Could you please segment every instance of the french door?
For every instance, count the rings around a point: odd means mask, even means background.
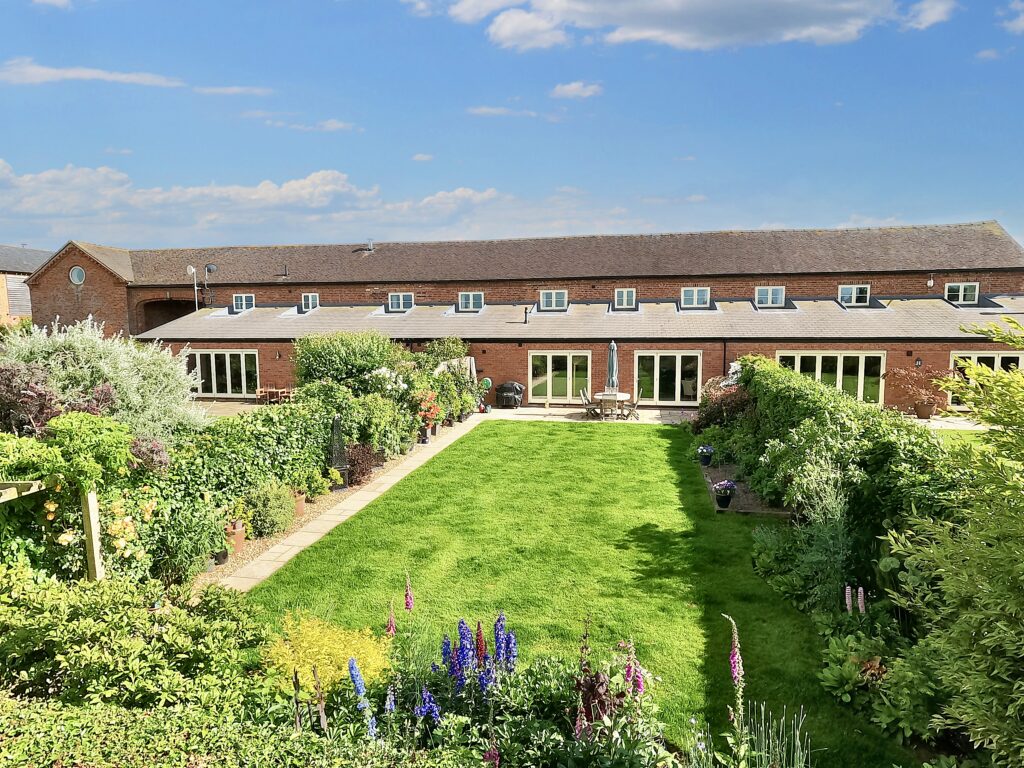
[[[950,367],[962,376],[967,376],[961,361],[968,360],[980,365],[984,365],[994,370],[1010,371],[1019,370],[1024,362],[1024,353],[1018,352],[968,352],[952,352],[950,358],[951,362]],[[960,399],[952,395],[950,404],[954,406],[961,406]]]
[[[777,352],[777,360],[782,366],[799,372],[825,385],[839,389],[861,401],[876,404],[883,402],[884,392],[885,353],[844,352],[840,353],[811,351]]]
[[[700,351],[636,351],[635,356],[634,390],[639,395],[639,402],[656,405],[698,405],[700,390],[702,360]]]
[[[590,376],[590,353],[586,351],[530,351],[529,385],[528,390],[530,403],[567,403],[578,402],[580,389],[589,388]]]
[[[197,371],[199,380],[197,393],[201,396],[240,398],[256,398],[259,385],[258,356],[256,350],[220,351],[210,351],[194,350],[189,353],[187,361],[188,371]]]

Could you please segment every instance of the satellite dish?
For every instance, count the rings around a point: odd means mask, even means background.
[[[205,269],[206,273],[213,273],[217,271],[217,267],[214,263],[210,263],[205,265]]]
[[[196,270],[194,266],[190,265],[188,265],[186,270],[188,275],[190,276],[194,276],[196,274]]]

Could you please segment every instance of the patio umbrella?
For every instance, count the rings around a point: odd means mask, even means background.
[[[610,344],[608,350],[608,361],[607,378],[605,387],[605,391],[610,392],[617,392],[619,387],[618,372],[617,346],[613,339]]]

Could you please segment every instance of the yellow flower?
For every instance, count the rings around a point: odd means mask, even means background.
[[[118,538],[114,543],[115,548],[119,550],[123,549],[127,545],[127,541],[123,538]]]
[[[55,519],[55,513],[51,511],[47,513],[46,518],[49,522]]]
[[[76,535],[74,531],[69,530],[60,535],[57,540],[59,544],[63,546],[67,546],[75,541]]]
[[[53,500],[48,500],[43,505],[45,509],[49,512],[53,512],[59,507]]]

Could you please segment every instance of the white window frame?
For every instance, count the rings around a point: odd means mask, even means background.
[[[388,294],[388,298],[387,311],[393,313],[404,313],[409,311],[415,307],[415,297],[413,292],[394,292]]]
[[[614,309],[619,310],[632,309],[636,309],[637,305],[637,292],[636,288],[616,288],[614,294]],[[620,298],[628,298],[628,301],[620,301]]]
[[[786,289],[784,285],[766,285],[764,286],[755,286],[754,301],[756,307],[761,308],[781,308],[786,306]],[[781,300],[778,302],[772,302],[772,296],[774,291],[781,291]],[[762,291],[767,291],[767,302],[762,304],[759,300],[759,293]]]
[[[805,349],[803,350],[777,350],[775,361],[781,363],[781,358],[785,356],[795,357],[795,371],[800,373],[800,357],[816,357],[815,372],[814,380],[820,382],[822,370],[822,356],[837,356],[837,372],[836,389],[843,392],[843,358],[860,358],[857,394],[857,400],[863,402],[865,371],[864,357],[881,357],[881,365],[878,403],[867,403],[881,407],[885,404],[885,374],[887,370],[887,353],[882,350],[833,350]]]
[[[633,393],[634,397],[639,396],[639,357],[644,356],[655,356],[655,390],[649,393],[643,393],[643,398],[638,402],[642,404],[664,406],[695,406],[699,404],[703,386],[703,354],[701,350],[664,350],[643,349],[634,351],[634,360]],[[678,386],[679,358],[684,356],[689,357],[697,357],[697,389],[695,398],[691,400],[680,399],[676,400],[658,399],[658,372],[660,365],[658,360],[662,357],[676,357],[676,382]]]
[[[301,299],[301,305],[303,312],[309,312],[320,307],[319,293],[303,293]]]
[[[565,289],[546,289],[539,291],[538,309],[541,311],[564,311],[568,309],[568,291]],[[545,306],[545,300],[548,296],[551,298],[550,306]],[[558,306],[558,299],[561,298],[561,306]]]
[[[587,387],[589,391],[593,374],[592,355],[591,350],[553,349],[528,350],[527,360],[528,376],[528,383],[526,392],[527,402],[534,403],[579,404],[579,392],[573,392],[572,367],[572,356],[585,356],[587,360]],[[534,398],[533,393],[534,386],[533,373],[533,357],[542,355],[547,357],[547,369],[550,373],[552,367],[551,358],[555,356],[568,356],[568,374],[567,391],[568,395],[564,398],[557,398],[550,396],[551,389],[549,381],[548,396]]]
[[[978,357],[994,357],[997,370],[1003,370],[1002,361],[1004,357],[1014,357],[1018,359],[1018,371],[1024,371],[1024,351],[1020,350],[1006,351],[980,350],[963,350],[950,352],[950,370],[957,370],[956,359],[964,359],[976,362]],[[966,409],[959,403],[953,402],[950,395],[949,401],[950,407],[962,410]]]
[[[849,307],[860,307],[869,306],[871,301],[871,289],[870,284],[844,284],[838,286],[837,299],[841,305]],[[849,291],[851,299],[849,302],[843,300],[843,296],[844,290]],[[858,292],[862,289],[866,292],[863,300],[858,300]]]
[[[944,295],[945,299],[951,303],[961,306],[973,306],[978,304],[980,299],[980,283],[976,282],[950,282],[945,284]],[[974,298],[971,302],[963,299],[964,292],[966,288],[973,288]],[[951,289],[956,289],[957,299],[950,298],[950,293]]]
[[[200,380],[196,392],[197,397],[209,397],[253,400],[257,399],[260,386],[260,359],[258,349],[200,349],[192,348],[187,355],[193,364],[193,370],[197,372]],[[231,393],[233,380],[229,357],[232,353],[242,355],[241,364],[241,393]],[[213,358],[219,355],[224,355],[226,391],[217,391],[216,384],[216,365]],[[251,393],[247,392],[248,378],[245,366],[245,355],[254,355],[256,365],[256,381]],[[202,391],[201,368],[201,357],[210,357],[211,391]]]
[[[478,312],[482,310],[485,305],[484,295],[484,291],[467,291],[458,293],[458,303],[457,308],[459,312]],[[479,306],[474,306],[476,297],[479,297]]]
[[[693,308],[706,308],[710,307],[710,298],[711,292],[709,287],[703,286],[688,286],[682,288],[680,294],[680,305],[682,309]],[[700,298],[702,290],[705,295],[705,300],[701,303]],[[692,299],[688,300],[688,295]]]
[[[255,299],[255,295],[251,293],[235,293],[232,298],[232,305],[234,313],[241,313],[255,308],[256,304]]]

